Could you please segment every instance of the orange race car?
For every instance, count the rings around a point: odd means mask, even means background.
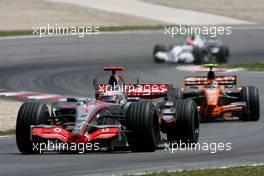
[[[207,121],[218,118],[227,119],[234,117],[239,117],[240,120],[247,121],[255,121],[259,120],[259,99],[258,88],[251,86],[237,86],[237,80],[236,76],[215,76],[215,72],[213,70],[214,67],[217,67],[217,64],[207,64],[204,66],[209,68],[207,76],[202,76],[186,77],[184,83],[184,88],[176,89],[175,93],[176,98],[181,99],[193,99],[196,103],[199,111],[201,115],[201,122]]]

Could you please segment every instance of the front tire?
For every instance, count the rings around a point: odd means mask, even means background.
[[[159,142],[160,131],[159,126],[159,117],[157,109],[153,104],[154,103],[146,102],[139,102],[137,103],[131,103],[128,109],[128,118],[127,127],[129,131],[132,131],[126,136],[128,136],[128,140],[129,146],[132,152],[154,152]]]
[[[159,52],[167,52],[166,46],[159,44],[158,44],[154,46],[153,52],[153,56],[154,60],[156,63],[160,63],[165,62],[165,61],[157,57],[156,58],[156,53]]]
[[[258,121],[260,117],[259,110],[259,93],[257,88],[253,86],[245,86],[247,87],[242,87],[241,94],[241,101],[247,102],[246,103],[246,111],[239,116],[240,120],[247,121]]]
[[[16,143],[18,148],[20,152],[25,154],[38,153],[38,151],[37,150],[33,150],[33,141],[31,141],[31,125],[47,124],[47,121],[50,116],[48,108],[45,104],[34,102],[26,102],[28,103],[23,103],[19,110],[17,118],[16,127]]]

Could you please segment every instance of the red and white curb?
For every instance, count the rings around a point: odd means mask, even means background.
[[[17,91],[19,92],[14,91],[0,90],[0,96],[7,97],[22,99],[26,99],[39,100],[58,101],[62,101],[66,99],[68,97],[59,95],[53,94],[48,94],[36,92],[31,92]]]
[[[182,71],[193,72],[199,72],[208,71],[209,69],[203,66],[199,65],[183,65],[179,66],[176,66],[176,70]],[[232,72],[236,72],[246,70],[242,68],[240,68],[230,69],[218,67],[219,68],[214,68],[214,71],[219,72],[227,72],[225,73]]]

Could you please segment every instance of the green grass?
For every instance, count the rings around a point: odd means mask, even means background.
[[[24,30],[22,31],[0,31],[0,37],[15,36],[28,35],[32,35],[32,33],[33,31],[28,30]]]
[[[261,63],[244,64],[226,64],[222,65],[223,67],[230,68],[243,68],[249,71],[264,71],[264,62],[259,62]]]
[[[4,131],[0,131],[0,135],[6,135],[15,134],[15,129],[9,129],[11,130]]]
[[[222,169],[210,169],[196,170],[188,171],[174,172],[170,173],[168,172],[164,172],[149,174],[143,176],[263,176],[264,174],[264,166],[243,166],[241,167],[237,167]]]
[[[125,31],[137,31],[142,30],[153,31],[157,31],[165,29],[163,28],[165,27],[161,25],[147,26],[141,25],[137,25],[135,26],[114,26],[104,27],[100,27],[100,32],[108,32]],[[0,37],[14,36],[31,35],[32,35],[33,31],[34,30],[23,30],[19,31],[0,31]]]

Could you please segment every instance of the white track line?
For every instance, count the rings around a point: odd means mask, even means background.
[[[13,137],[16,135],[0,135],[0,138],[4,138]]]

